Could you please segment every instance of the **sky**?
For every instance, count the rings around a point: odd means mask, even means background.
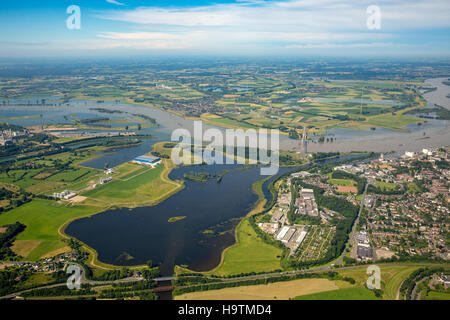
[[[0,57],[70,57],[93,56],[174,55],[190,54],[195,55],[247,56],[256,55],[300,56],[305,55],[390,57],[388,56],[450,57],[450,0],[393,0],[389,1],[367,0],[244,0],[88,0],[1,0],[0,5]],[[67,13],[67,8],[74,5],[80,7],[80,17],[71,22],[80,21],[80,29],[68,29],[67,22],[73,12]]]

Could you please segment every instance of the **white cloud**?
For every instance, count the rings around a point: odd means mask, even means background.
[[[344,0],[296,0],[263,2],[265,1],[255,1],[243,1],[238,3],[172,8],[150,7],[143,7],[127,10],[112,10],[103,12],[99,16],[104,19],[128,22],[143,25],[198,27],[244,27],[267,30],[272,27],[288,29],[289,28],[297,29],[301,28],[305,31],[330,30],[360,30],[365,28],[367,16],[366,9],[369,5],[377,4],[381,9],[384,29],[411,29],[423,27],[450,27],[450,2],[446,0],[400,0],[384,1],[362,0],[358,1]]]
[[[115,0],[106,0],[106,2],[117,5],[122,6],[126,5],[125,4],[117,1]]]
[[[99,29],[95,39],[63,43],[61,47],[79,50],[102,50],[119,49],[130,50],[180,51],[231,53],[267,52],[278,53],[328,50],[332,52],[340,50],[353,53],[359,50],[373,50],[377,48],[381,51],[405,47],[416,49],[421,45],[425,51],[429,49],[429,44],[409,44],[406,35],[413,37],[416,31],[430,30],[450,28],[450,0],[354,0],[280,0],[274,1],[252,0],[239,0],[234,3],[184,7],[145,7],[133,8],[120,7],[96,13],[96,17],[107,20],[125,22],[129,24],[127,28],[112,31]],[[382,29],[377,31],[368,30],[366,26],[367,15],[366,8],[374,4],[381,8]],[[448,50],[448,44],[444,43],[438,50]],[[115,0],[106,0],[117,5],[124,5]]]

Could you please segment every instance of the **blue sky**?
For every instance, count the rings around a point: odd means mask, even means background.
[[[387,1],[365,0],[249,0],[231,1],[179,0],[175,1],[153,0],[149,1],[139,0],[40,0],[14,1],[2,0],[0,14],[0,57],[51,57],[109,55],[113,56],[184,54],[255,55],[316,55],[341,56],[364,55],[381,57],[390,56],[450,56],[450,0],[397,0]],[[66,10],[69,5],[78,5],[81,10],[81,30],[69,30],[66,26],[67,15]],[[367,29],[369,15],[366,10],[371,5],[379,6],[381,14],[381,29]]]

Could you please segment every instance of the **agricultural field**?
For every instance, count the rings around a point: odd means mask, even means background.
[[[0,178],[2,182],[22,188],[26,191],[35,194],[41,194],[50,195],[54,192],[67,189],[77,190],[78,185],[86,186],[89,180],[100,174],[100,170],[78,166],[78,164],[96,157],[100,148],[90,148],[77,152],[69,152],[27,160],[19,160],[0,173]]]
[[[14,223],[18,221],[26,225],[26,229],[17,236],[12,248],[17,254],[28,260],[38,260],[54,253],[61,253],[68,250],[67,244],[62,241],[62,228],[68,221],[79,218],[91,215],[104,209],[100,207],[86,206],[72,206],[62,205],[50,200],[33,200],[33,201],[14,209],[0,215],[0,225],[5,225]]]
[[[367,289],[361,288],[344,288],[342,289],[321,292],[317,293],[304,295],[295,297],[294,301],[295,300],[382,300],[376,297],[373,292]]]
[[[395,265],[380,265],[381,271],[381,290],[378,296],[372,291],[366,288],[366,283],[368,276],[366,270],[368,266],[357,266],[347,269],[336,270],[338,277],[334,280],[330,280],[322,278],[317,278],[294,280],[257,285],[243,286],[212,290],[188,293],[173,297],[178,300],[214,300],[219,299],[242,300],[258,299],[259,300],[286,300],[290,299],[301,300],[389,300],[403,299],[398,294],[401,283],[415,270],[421,266]],[[428,298],[430,299],[437,298],[441,299],[446,297],[444,293],[430,291]],[[350,278],[354,280],[353,284],[347,281],[343,281],[344,278]]]
[[[296,280],[274,283],[270,283],[266,285],[255,285],[221,289],[189,293],[173,297],[177,300],[287,300],[300,295],[306,295],[326,291],[332,291],[340,288],[335,282],[327,279],[299,279],[301,280]]]
[[[368,79],[360,73],[360,80],[342,81],[323,78],[325,76],[354,79],[352,74],[361,70],[361,65],[349,72],[342,72],[341,66],[331,64],[321,67],[313,66],[314,71],[309,72],[307,66],[297,68],[290,66],[281,71],[273,66],[246,66],[238,72],[235,65],[206,65],[176,69],[159,66],[157,71],[151,66],[134,66],[105,77],[51,78],[35,81],[27,79],[12,79],[0,86],[0,98],[6,100],[36,96],[59,97],[66,102],[74,99],[104,101],[118,101],[163,109],[187,118],[202,120],[207,123],[227,128],[270,128],[279,129],[285,135],[295,130],[299,134],[304,127],[308,128],[308,132],[321,134],[332,128],[348,128],[358,130],[369,130],[379,128],[387,128],[392,130],[405,131],[405,126],[424,121],[406,114],[410,110],[424,107],[425,103],[417,89],[424,85],[421,79],[409,76],[402,77],[404,70],[398,70],[394,67],[387,68],[384,72],[395,73],[395,80],[386,80]],[[140,122],[135,119],[124,119],[118,118],[112,122],[123,124],[118,130],[123,130],[125,125]],[[319,74],[323,80],[315,79]]]

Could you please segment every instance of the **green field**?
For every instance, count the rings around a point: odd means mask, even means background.
[[[354,180],[346,179],[332,179],[328,180],[329,185],[330,184],[344,186],[352,186],[356,185],[356,182]]]
[[[383,292],[383,299],[394,300],[396,299],[398,290],[401,284],[410,274],[412,272],[421,266],[385,266],[381,265],[381,288]],[[339,274],[343,277],[350,277],[355,279],[357,287],[364,288],[368,277],[366,270],[367,267],[358,267],[353,269],[339,271]]]
[[[182,183],[169,180],[167,176],[173,166],[167,160],[163,164],[159,164],[153,170],[148,167],[144,167],[133,172],[125,175],[120,180],[116,179],[111,182],[85,192],[82,195],[94,200],[108,204],[108,206],[113,205],[132,207],[148,204],[154,204],[177,191],[182,187]],[[130,167],[127,163],[126,166]]]
[[[281,269],[279,256],[282,254],[282,250],[269,244],[264,243],[257,235],[249,223],[245,218],[237,228],[236,232],[237,232],[238,243],[234,246],[227,249],[223,254],[223,261],[220,266],[207,273],[221,276],[253,272],[263,272],[272,271],[277,269]]]
[[[450,300],[450,293],[440,292],[435,291],[432,291],[428,292],[427,296],[422,296],[421,299],[424,300]]]
[[[17,221],[26,225],[25,231],[19,234],[16,239],[18,240],[19,246],[21,241],[28,240],[23,243],[34,247],[28,248],[22,246],[21,250],[30,251],[24,258],[28,260],[37,260],[45,255],[67,246],[61,239],[61,235],[57,232],[67,221],[86,216],[99,212],[102,208],[89,206],[76,206],[72,207],[68,206],[60,205],[53,201],[45,200],[34,200],[22,206],[7,212],[0,215],[0,225],[12,224]]]
[[[367,289],[355,287],[356,288],[345,288],[336,290],[320,292],[318,293],[300,296],[296,296],[294,300],[382,300],[376,297],[373,292]]]

